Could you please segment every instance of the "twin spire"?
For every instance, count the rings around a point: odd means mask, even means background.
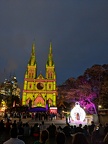
[[[29,65],[33,65],[32,66],[36,64],[36,60],[35,51],[35,43],[34,41],[32,45],[32,49],[31,56],[29,61]],[[54,62],[53,62],[52,49],[52,42],[50,42],[50,46],[49,51],[47,63],[48,66],[53,66]]]
[[[54,63],[53,62],[52,49],[52,43],[50,41],[50,46],[49,51],[47,63],[48,66],[53,66]]]
[[[32,48],[32,55],[35,55],[35,43],[33,41]]]
[[[33,41],[32,48],[31,56],[29,61],[29,65],[33,66],[36,65],[36,61],[35,50],[35,44]]]

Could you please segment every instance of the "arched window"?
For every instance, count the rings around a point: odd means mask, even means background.
[[[49,78],[53,78],[53,74],[51,72],[51,77]]]
[[[53,76],[52,72],[49,72],[48,74],[48,78],[53,78]]]
[[[50,73],[48,73],[48,78],[50,78]]]
[[[51,84],[49,84],[49,89],[51,89]]]
[[[31,77],[31,73],[29,73],[29,79]]]
[[[29,87],[31,90],[32,85],[30,82]]]

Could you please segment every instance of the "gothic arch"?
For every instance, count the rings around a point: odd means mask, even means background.
[[[45,106],[45,102],[44,98],[40,95],[39,96],[38,95],[34,101],[34,105],[44,107]]]
[[[29,105],[29,103],[31,99],[29,97],[26,101],[26,105]]]
[[[53,103],[53,102],[51,98],[48,99],[48,105],[49,103],[51,107]]]

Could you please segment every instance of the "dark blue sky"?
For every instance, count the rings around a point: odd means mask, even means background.
[[[108,64],[108,0],[46,0],[1,0],[0,3],[0,81],[2,81],[6,78],[11,74],[15,73],[19,83],[23,83],[24,75],[31,52],[32,43],[35,38],[36,46],[36,54],[38,66],[38,73],[41,71],[45,76],[45,66],[48,55],[50,41],[52,41],[53,47],[53,56],[56,68],[57,78],[57,84],[61,84],[67,79],[71,77],[77,77],[83,74],[85,70],[95,64]]]

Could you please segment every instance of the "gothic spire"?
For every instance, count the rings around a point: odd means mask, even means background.
[[[29,65],[35,65],[36,63],[35,50],[35,43],[33,41],[32,46],[31,56],[29,61]]]
[[[49,51],[47,63],[48,66],[53,66],[54,63],[53,62],[52,48],[52,42],[50,42],[50,46]]]

